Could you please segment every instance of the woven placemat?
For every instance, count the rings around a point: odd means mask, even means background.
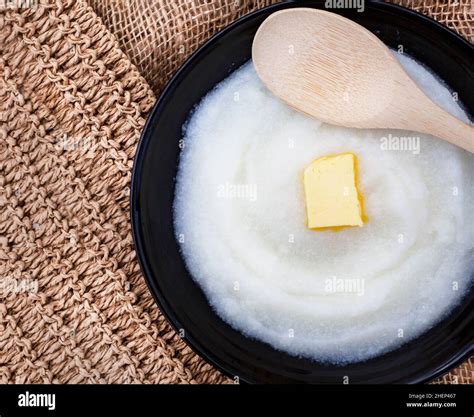
[[[175,383],[222,382],[224,378],[187,348],[159,313],[141,276],[133,249],[129,221],[129,187],[133,156],[145,118],[154,101],[154,94],[91,8],[84,1],[68,0],[24,10],[0,12],[0,278],[0,383]]]
[[[172,330],[155,305],[141,276],[132,245],[128,208],[130,174],[134,152],[145,118],[162,86],[188,55],[214,32],[246,13],[273,1],[141,0],[89,0],[90,7],[82,0],[41,1],[42,5],[34,9],[0,10],[0,383],[224,383],[230,381],[192,352]],[[437,382],[473,383],[473,358]],[[466,20],[453,18],[449,11],[449,21],[465,36],[472,36],[472,28],[466,29]],[[421,11],[436,10],[441,19],[452,7],[427,6],[422,1]]]

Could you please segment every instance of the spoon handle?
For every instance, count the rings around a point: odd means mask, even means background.
[[[390,119],[386,119],[383,123],[387,126],[413,131],[417,131],[438,137],[447,141],[471,153],[474,153],[474,127],[463,122],[440,107],[431,100],[415,85],[413,81],[406,76],[403,87],[394,97],[403,97],[403,100],[396,100],[391,103],[390,112],[387,112],[385,116],[390,115]]]
[[[463,122],[442,109],[433,103],[431,106],[426,106],[422,116],[415,122],[419,125],[414,127],[414,129],[443,139],[455,145],[464,149],[469,152],[474,153],[474,127]]]

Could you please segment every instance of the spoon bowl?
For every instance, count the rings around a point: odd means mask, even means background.
[[[406,73],[391,52],[374,34],[351,20],[330,12],[308,8],[297,8],[277,12],[269,16],[258,29],[252,47],[252,58],[258,75],[269,90],[292,107],[327,123],[355,128],[389,128],[417,131],[437,136],[474,153],[474,129],[443,110],[429,99]]]

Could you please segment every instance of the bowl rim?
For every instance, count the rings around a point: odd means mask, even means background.
[[[165,104],[175,85],[187,70],[193,67],[195,61],[203,52],[220,39],[240,25],[261,15],[288,8],[299,7],[312,7],[312,5],[298,0],[285,0],[278,3],[266,6],[241,17],[217,32],[196,49],[181,65],[165,85],[148,114],[137,145],[133,163],[130,189],[129,208],[132,236],[135,250],[142,274],[150,292],[158,308],[172,328],[178,333],[180,328],[180,321],[172,310],[166,307],[167,301],[156,286],[150,266],[145,256],[143,238],[140,228],[139,191],[143,169],[144,157],[151,136],[150,131],[155,118]],[[381,0],[366,0],[365,8],[367,6],[397,13],[402,17],[409,17],[417,19],[422,23],[430,25],[435,29],[450,37],[473,53],[474,45],[453,30],[430,17],[422,14],[411,9]],[[474,341],[460,349],[438,367],[424,371],[418,378],[412,379],[409,383],[415,384],[428,382],[439,377],[463,362],[474,353]],[[216,358],[212,352],[202,348],[201,343],[187,333],[182,338],[193,352],[209,363],[223,374],[231,378],[235,376],[226,364]],[[325,0],[316,0],[324,6]],[[248,382],[241,379],[240,382]]]

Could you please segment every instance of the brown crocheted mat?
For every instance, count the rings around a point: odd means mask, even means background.
[[[84,1],[70,0],[32,10],[2,11],[0,15],[0,188],[1,192],[0,231],[0,274],[2,281],[0,308],[0,381],[22,383],[106,383],[171,383],[221,382],[225,379],[190,351],[175,334],[156,308],[140,273],[133,249],[129,221],[129,186],[133,155],[146,116],[155,99],[151,89],[123,53],[116,42],[90,7]]]
[[[172,330],[154,304],[142,277],[133,251],[128,212],[129,183],[133,155],[146,116],[154,101],[154,95],[188,55],[214,32],[239,16],[273,1],[225,0],[210,2],[206,0],[88,0],[93,9],[82,0],[42,1],[38,9],[0,10],[0,301],[0,382],[59,383],[225,383],[227,379],[191,351]],[[457,6],[422,2],[416,6],[458,29],[465,36],[472,36],[472,18],[455,8],[468,4],[461,0]],[[472,359],[437,382],[473,383],[474,364]]]

